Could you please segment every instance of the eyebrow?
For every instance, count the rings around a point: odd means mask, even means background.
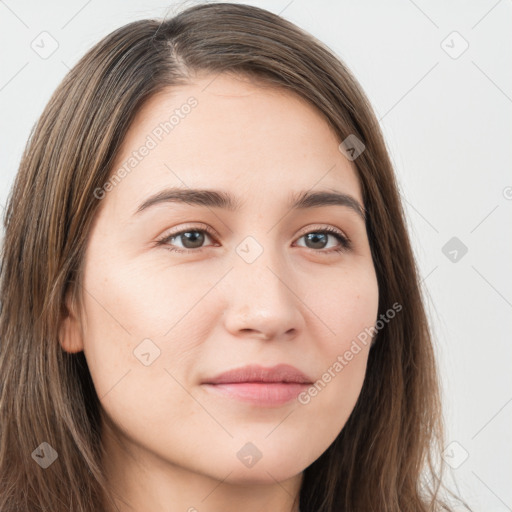
[[[134,213],[135,215],[155,205],[165,203],[183,203],[202,207],[223,209],[233,212],[240,210],[241,202],[236,198],[230,194],[224,191],[208,189],[174,188],[168,188],[148,197],[137,209]],[[332,190],[326,190],[322,191],[303,191],[296,193],[292,193],[289,208],[292,209],[306,209],[333,205],[346,207],[355,212],[363,221],[366,220],[365,210],[358,201],[351,195]]]

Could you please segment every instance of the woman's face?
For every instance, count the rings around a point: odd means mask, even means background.
[[[84,269],[82,326],[74,315],[67,318],[61,338],[62,347],[71,352],[83,349],[102,408],[118,429],[117,434],[145,467],[178,468],[229,482],[262,483],[282,481],[299,474],[322,454],[342,430],[358,398],[365,375],[369,345],[360,344],[349,360],[345,356],[359,334],[376,323],[379,291],[363,218],[348,201],[306,202],[300,208],[292,205],[302,194],[335,193],[348,195],[362,207],[363,203],[355,167],[338,149],[339,141],[317,110],[292,94],[252,83],[247,79],[224,75],[197,78],[192,85],[177,87],[151,98],[132,124],[114,168],[115,177],[97,194],[102,203],[88,242]],[[297,380],[292,372],[273,375],[279,384],[246,383],[262,376],[257,373],[238,376],[245,384],[207,384],[224,372],[252,365],[268,368],[284,364],[293,366],[311,382],[320,381],[316,393],[306,385],[283,383],[284,379]],[[189,195],[193,189],[216,191],[177,199],[176,191]],[[349,248],[338,235],[350,239]]]

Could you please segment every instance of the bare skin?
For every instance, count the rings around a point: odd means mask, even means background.
[[[369,346],[364,347],[306,405],[295,398],[281,405],[264,406],[212,392],[203,382],[221,372],[250,364],[270,367],[280,363],[291,364],[316,382],[350,346],[358,333],[375,324],[378,308],[378,287],[364,221],[354,209],[337,204],[290,210],[290,194],[326,190],[347,194],[364,205],[355,167],[337,148],[340,142],[315,108],[292,94],[256,84],[246,78],[223,75],[197,77],[191,85],[176,87],[151,98],[134,121],[113,169],[122,166],[156,128],[193,95],[198,102],[103,199],[89,239],[84,270],[84,302],[82,315],[67,301],[69,314],[62,322],[60,337],[62,347],[69,352],[84,351],[103,410],[114,427],[101,430],[106,453],[104,464],[120,511],[257,512],[296,512],[303,471],[329,447],[344,426],[358,398],[365,375]],[[169,187],[213,189],[230,193],[241,203],[238,211],[173,202],[162,202],[135,212],[148,197]],[[249,468],[240,451],[244,446],[259,460]],[[334,234],[321,231],[329,227],[352,241],[347,250]],[[179,230],[195,233],[195,246],[184,235],[169,236]],[[315,243],[305,235],[318,233]]]

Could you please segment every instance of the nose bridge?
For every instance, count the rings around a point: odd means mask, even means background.
[[[290,292],[285,285],[286,277],[289,273],[286,268],[285,255],[281,254],[282,248],[273,242],[272,232],[255,235],[248,235],[235,247],[236,257],[233,262],[237,281],[245,291],[251,290],[254,295],[258,295],[257,299],[288,301]]]
[[[273,242],[273,232],[248,235],[235,247],[235,253],[233,257],[233,269],[230,273],[230,277],[226,285],[226,327],[232,331],[249,330],[264,333],[268,338],[277,336],[300,328],[301,317],[300,310],[300,302],[293,290],[292,278],[286,263],[286,256],[280,253],[283,248]]]

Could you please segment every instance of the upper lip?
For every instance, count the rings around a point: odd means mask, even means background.
[[[222,373],[204,382],[206,384],[220,384],[233,383],[256,382],[261,382],[276,383],[280,382],[291,383],[303,383],[308,384],[312,383],[311,379],[306,375],[293,366],[286,364],[280,364],[269,368],[257,365],[250,365],[230,370]]]

